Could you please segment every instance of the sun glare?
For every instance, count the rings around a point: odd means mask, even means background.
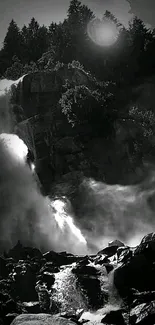
[[[105,47],[113,45],[116,41],[118,37],[118,34],[119,32],[114,23],[107,21],[102,21],[98,19],[96,19],[91,21],[90,21],[87,27],[87,32],[91,40],[98,45],[101,46]]]

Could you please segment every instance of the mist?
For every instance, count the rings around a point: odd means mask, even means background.
[[[27,146],[24,143],[17,135],[10,133],[13,129],[13,125],[12,121],[14,121],[12,114],[9,100],[10,96],[10,87],[14,82],[9,82],[0,81],[0,118],[1,122],[0,129],[0,249],[1,251],[10,249],[20,240],[22,244],[36,247],[44,251],[50,250],[61,251],[65,250],[72,253],[82,254],[87,253],[87,244],[85,240],[81,241],[79,235],[83,234],[74,231],[76,228],[71,216],[72,223],[67,222],[67,217],[62,209],[61,212],[64,216],[64,224],[61,228],[58,221],[56,218],[57,213],[52,205],[52,201],[47,197],[44,197],[40,192],[33,172],[26,163],[26,158],[28,150]]]
[[[102,182],[98,182],[92,179],[85,179],[80,187],[78,200],[81,204],[77,212],[79,217],[76,221],[81,228],[87,240],[88,244],[90,243],[94,250],[100,249],[107,245],[109,241],[116,239],[123,241],[126,245],[137,246],[144,235],[155,230],[155,206],[154,202],[155,198],[155,170],[154,166],[148,165],[147,167],[147,171],[142,182],[138,184],[129,186],[113,185],[109,185]]]

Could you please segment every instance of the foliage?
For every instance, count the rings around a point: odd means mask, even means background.
[[[78,61],[74,60],[72,62],[68,64],[68,68],[74,68],[82,70],[84,70],[84,66]]]
[[[54,60],[55,54],[54,49],[51,48],[50,50],[44,53],[43,54],[39,60],[38,61],[38,65],[40,69],[41,70],[48,71],[46,70],[50,71],[53,70],[54,66]]]
[[[138,133],[136,138],[133,144],[134,148],[132,158],[133,161],[137,161],[137,160],[139,156],[141,160],[145,154],[147,157],[155,148],[154,142],[155,132],[154,128],[155,122],[155,115],[152,111],[148,111],[148,110],[143,111],[139,108],[136,106],[137,107],[132,107],[129,111],[129,117],[133,119],[137,128]]]
[[[155,135],[154,124],[155,126],[155,116],[153,112],[151,111],[146,111],[148,110],[143,111],[141,110],[137,107],[132,107],[129,111],[129,116],[136,120],[137,124],[139,124],[142,130],[142,132],[143,136],[148,138],[154,135]]]
[[[111,118],[108,112],[110,100],[112,95],[109,90],[109,84],[101,84],[94,81],[94,85],[93,89],[88,86],[84,85],[74,85],[68,82],[67,80],[64,86],[65,92],[63,92],[59,102],[63,113],[67,118],[72,127],[76,126],[78,124],[85,124],[89,123],[92,127],[92,131],[95,136],[95,133],[105,136],[109,136],[113,122],[112,119],[113,115],[111,111]]]
[[[57,62],[57,63],[54,68],[54,71],[58,71],[60,69],[64,67],[64,63],[60,62]]]
[[[21,62],[17,56],[13,56],[12,61],[12,66],[8,68],[7,69],[4,76],[5,76],[5,78],[13,80],[16,80],[22,76],[23,70],[23,66]]]
[[[18,63],[12,67],[12,58],[16,55],[19,59],[21,64],[25,66],[24,70],[29,71],[28,67],[31,61],[35,62],[40,70],[52,70],[58,62],[69,63],[77,60],[85,69],[98,78],[103,81],[111,80],[116,82],[120,85],[133,83],[137,78],[154,73],[155,65],[154,57],[155,53],[155,41],[154,32],[147,29],[142,20],[136,17],[130,21],[128,30],[124,27],[112,13],[107,10],[103,15],[103,20],[111,21],[119,31],[117,42],[114,45],[107,48],[97,46],[89,37],[87,31],[88,23],[94,19],[95,15],[87,6],[82,4],[79,0],[71,0],[68,10],[66,19],[62,22],[58,23],[51,22],[49,29],[45,26],[40,26],[33,16],[28,26],[24,25],[20,30],[15,21],[13,19],[10,23],[3,43],[3,47],[0,52],[0,76],[2,76],[7,69],[11,69],[6,72],[7,75],[13,74],[12,78],[19,73],[20,68]],[[15,73],[15,67],[17,67],[17,73]]]

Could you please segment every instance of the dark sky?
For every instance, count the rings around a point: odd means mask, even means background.
[[[16,21],[19,27],[29,23],[30,19],[34,16],[41,25],[44,24],[48,26],[53,20],[57,22],[64,19],[69,5],[70,0],[1,0],[0,3],[0,48],[3,41],[9,24],[12,18]],[[81,2],[88,5],[94,12],[94,13],[100,17],[105,11],[107,9],[114,13],[119,20],[125,24],[127,24],[128,20],[132,17],[132,13],[137,14],[141,18],[147,23],[152,24],[155,28],[155,21],[152,16],[155,16],[155,0],[81,0]]]

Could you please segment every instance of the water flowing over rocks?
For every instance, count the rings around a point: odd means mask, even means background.
[[[1,324],[23,325],[28,324],[42,324],[43,322],[47,324],[83,324],[86,322],[90,325],[108,324],[123,325],[136,324],[143,325],[154,324],[155,318],[154,251],[154,241],[155,235],[152,233],[144,237],[139,245],[133,248],[125,245],[117,241],[110,242],[108,246],[95,255],[80,256],[69,254],[65,252],[57,253],[53,251],[44,254],[34,248],[26,247],[22,246],[20,242],[12,249],[0,257],[1,268],[0,279],[0,317]]]

